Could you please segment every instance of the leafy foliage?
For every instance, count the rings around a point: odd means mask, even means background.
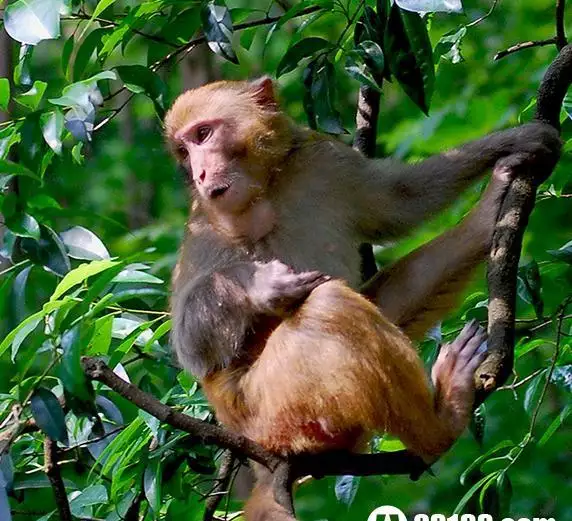
[[[44,471],[43,438],[57,441],[62,476],[73,517],[115,521],[122,519],[203,519],[204,498],[212,488],[220,452],[164,424],[83,375],[80,356],[100,356],[122,377],[190,416],[210,420],[212,415],[197,383],[177,368],[169,349],[168,282],[184,226],[185,196],[162,145],[160,119],[181,87],[193,87],[194,76],[240,78],[265,74],[279,76],[285,109],[296,118],[349,142],[354,125],[356,92],[361,84],[383,92],[377,153],[416,160],[530,116],[538,79],[555,52],[549,48],[530,50],[493,63],[491,54],[522,40],[550,37],[554,29],[552,2],[527,0],[515,4],[474,2],[451,0],[324,0],[293,3],[151,0],[8,0],[4,12],[4,27],[12,41],[2,52],[13,57],[13,69],[0,82],[0,109],[5,115],[0,126],[0,209],[4,225],[0,247],[0,371],[0,520],[57,519],[56,502]],[[570,472],[569,449],[572,380],[571,327],[572,250],[570,212],[570,99],[563,110],[564,157],[559,168],[541,190],[525,242],[525,256],[519,271],[515,378],[478,410],[472,429],[476,443],[468,434],[434,469],[439,479],[424,476],[415,485],[401,479],[339,477],[300,487],[297,504],[301,519],[364,519],[379,504],[393,504],[409,512],[486,512],[495,516],[530,517],[541,512],[564,521],[571,512],[565,489]],[[487,298],[482,272],[455,314],[432,330],[420,349],[429,366],[439,345],[455,336],[466,319],[486,320]],[[478,186],[454,207],[403,242],[376,251],[378,264],[385,265],[459,221],[478,196]],[[373,442],[374,450],[400,450],[402,442],[384,437]],[[239,509],[241,505],[225,498],[218,507],[220,516]]]

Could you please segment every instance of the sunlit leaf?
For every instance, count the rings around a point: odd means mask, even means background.
[[[8,110],[8,106],[10,98],[10,83],[8,78],[0,78],[0,109],[4,111]]]
[[[223,5],[218,5],[213,2],[205,2],[202,7],[201,16],[203,30],[209,46],[212,51],[233,63],[238,64],[238,60],[232,47],[231,40],[233,32],[232,22],[229,10]]]
[[[39,105],[47,87],[47,83],[40,81],[35,81],[32,87],[27,91],[15,97],[15,101],[33,111],[37,109]]]
[[[62,113],[58,110],[53,110],[55,111],[48,112],[41,115],[40,120],[42,127],[42,131],[45,141],[56,154],[61,154],[62,150],[62,135],[64,127],[64,118]]]
[[[67,249],[69,256],[76,259],[95,260],[105,260],[110,258],[109,252],[99,237],[89,230],[81,226],[77,226],[60,233],[60,236]]]
[[[353,502],[357,493],[361,479],[361,476],[343,475],[336,477],[335,490],[335,495],[338,501],[349,507]]]
[[[62,6],[62,0],[18,0],[7,5],[4,11],[4,26],[8,34],[14,39],[25,44],[35,45],[41,41],[47,39],[54,39],[59,37],[60,33],[60,10]]]
[[[441,37],[434,50],[434,60],[437,64],[441,58],[442,59],[452,62],[454,64],[461,63],[464,59],[461,53],[461,44],[467,32],[466,26],[461,26],[458,28],[450,31]]]
[[[70,289],[83,282],[88,278],[109,269],[118,264],[118,261],[106,260],[101,260],[83,264],[71,271],[63,278],[56,288],[49,301],[54,301]]]
[[[153,511],[157,514],[159,513],[161,506],[161,483],[162,477],[161,460],[158,458],[153,458],[149,463],[145,470],[144,474],[143,483],[145,495]]]
[[[442,12],[461,13],[463,10],[461,0],[395,0],[396,4],[400,6],[403,9],[419,13],[434,12]]]

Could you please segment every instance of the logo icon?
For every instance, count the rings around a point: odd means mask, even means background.
[[[368,521],[407,521],[405,514],[398,508],[393,506],[387,505],[379,507],[372,511],[367,520]]]

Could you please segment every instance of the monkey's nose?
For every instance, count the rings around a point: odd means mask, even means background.
[[[206,173],[205,170],[202,170],[201,174],[199,176],[199,182],[202,183],[203,183],[206,177]]]

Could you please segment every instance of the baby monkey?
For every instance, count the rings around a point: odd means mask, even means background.
[[[469,323],[455,341],[442,347],[432,371],[433,391],[412,343],[454,307],[475,266],[488,254],[497,214],[510,180],[511,164],[522,156],[530,163],[550,161],[559,154],[560,142],[557,132],[548,125],[533,123],[500,132],[416,164],[367,159],[338,140],[297,125],[280,110],[270,78],[249,82],[218,82],[181,94],[167,115],[165,125],[169,146],[186,172],[192,188],[192,208],[173,281],[172,312],[172,341],[183,367],[199,378],[219,420],[227,427],[258,442],[268,450],[284,455],[339,449],[361,450],[374,432],[396,434],[408,448],[429,463],[449,448],[469,422],[474,400],[474,372],[486,356],[486,334],[475,322]],[[447,206],[468,186],[496,164],[492,178],[478,205],[459,225],[386,268],[366,284],[361,295],[359,244],[399,238]],[[273,500],[271,487],[262,477],[245,510],[250,521],[293,519]]]

